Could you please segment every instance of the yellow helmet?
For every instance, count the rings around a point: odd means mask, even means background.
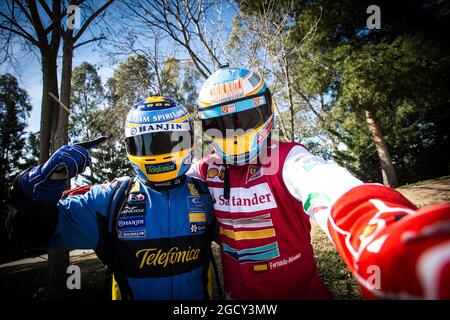
[[[191,118],[189,113],[185,107],[174,100],[166,97],[158,96],[152,96],[134,105],[128,113],[125,126],[126,148],[127,155],[135,171],[140,179],[145,182],[158,183],[171,181],[185,174],[189,168],[192,161],[193,149],[193,127]]]

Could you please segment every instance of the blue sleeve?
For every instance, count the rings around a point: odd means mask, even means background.
[[[70,196],[59,201],[57,205],[58,213],[57,224],[48,248],[65,249],[93,249],[98,245],[100,232],[99,227],[99,218],[106,218],[108,221],[109,213],[109,206],[117,182],[110,184],[94,185],[87,193],[80,195]]]

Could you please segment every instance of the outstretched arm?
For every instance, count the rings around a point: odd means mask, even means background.
[[[333,162],[326,162],[322,158],[314,156],[301,146],[296,146],[291,151],[286,160],[283,170],[283,178],[289,191],[302,202],[305,212],[316,220],[334,243],[339,253],[360,284],[364,297],[389,299],[408,298],[448,299],[450,294],[450,204],[434,206],[419,210],[408,200],[396,191],[385,186],[373,184],[364,184],[355,178],[347,171]]]
[[[54,153],[47,163],[23,172],[16,177],[10,195],[11,211],[7,221],[7,226],[11,239],[36,247],[67,248],[65,249],[80,248],[95,248],[99,237],[98,224],[99,216],[107,216],[105,209],[114,187],[110,185],[93,186],[89,191],[82,195],[72,196],[62,199],[61,198],[65,185],[65,180],[52,180],[51,176],[58,168],[65,167],[69,177],[73,177],[82,172],[90,163],[89,153],[83,148],[76,146],[65,146]]]

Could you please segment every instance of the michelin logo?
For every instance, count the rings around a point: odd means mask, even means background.
[[[118,231],[118,238],[121,239],[129,239],[138,238],[142,238],[146,237],[146,230],[137,230],[135,231]]]

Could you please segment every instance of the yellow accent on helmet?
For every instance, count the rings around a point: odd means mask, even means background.
[[[193,149],[191,148],[177,152],[151,156],[133,156],[127,153],[127,156],[131,163],[139,168],[140,172],[144,173],[149,181],[156,182],[163,182],[172,180],[176,178],[180,175],[180,168],[187,164],[183,163],[188,159],[190,162],[190,155]]]
[[[228,155],[232,157],[233,156],[241,155],[250,152],[251,147],[252,143],[255,139],[255,138],[261,130],[266,124],[266,122],[254,130],[241,135],[235,135],[231,137],[208,137],[213,141],[220,146],[221,150]]]
[[[165,98],[161,96],[153,96],[146,98],[144,101],[144,103],[148,104],[149,103],[155,103],[157,102],[162,103],[160,102],[165,102]]]

